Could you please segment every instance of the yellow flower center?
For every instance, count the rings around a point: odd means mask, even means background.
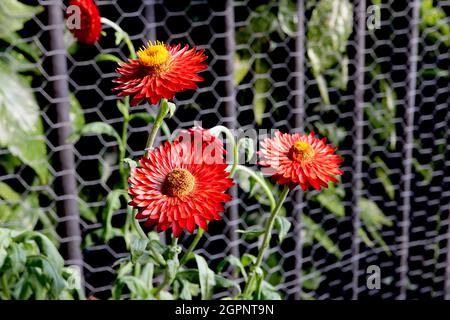
[[[145,66],[150,67],[158,67],[167,62],[170,56],[169,52],[164,44],[164,43],[158,41],[153,43],[151,42],[148,43],[147,47],[142,47],[137,53],[140,63]]]
[[[315,153],[312,147],[309,143],[302,141],[296,141],[292,147],[291,148],[289,153],[290,157],[293,161],[302,162],[307,162],[313,158]]]
[[[194,189],[195,183],[195,179],[193,175],[188,171],[180,168],[176,168],[167,175],[163,184],[163,193],[173,197],[184,196],[190,193]]]

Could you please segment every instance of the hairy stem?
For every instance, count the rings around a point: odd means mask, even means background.
[[[117,32],[121,34],[123,40],[127,46],[130,53],[130,57],[133,59],[137,59],[136,52],[131,40],[129,36],[119,25],[112,21],[106,18],[102,17],[100,22],[111,27]]]
[[[200,228],[199,228],[196,235],[191,244],[186,251],[180,261],[180,266],[184,265],[188,260],[189,256],[193,251],[197,245],[199,241],[203,235],[204,234],[204,230]]]
[[[268,220],[265,229],[264,235],[263,242],[258,254],[257,259],[253,267],[248,279],[243,293],[244,297],[251,297],[254,290],[257,273],[257,271],[260,267],[264,256],[269,246],[271,235],[276,218],[280,211],[287,196],[289,192],[288,186],[285,186],[275,207],[272,211],[271,215]]]
[[[276,206],[276,202],[272,192],[267,184],[263,178],[250,169],[246,167],[241,165],[237,165],[236,167],[236,171],[240,171],[244,172],[252,177],[262,188],[268,199],[270,206],[272,212]]]
[[[153,148],[152,147],[158,131],[161,126],[166,115],[168,114],[169,110],[167,100],[163,99],[160,104],[158,113],[156,117],[153,125],[148,138],[146,145],[146,151],[145,155],[148,156],[149,149]]]

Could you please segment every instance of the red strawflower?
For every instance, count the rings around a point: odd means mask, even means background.
[[[147,47],[144,47],[137,52],[138,59],[129,59],[127,63],[122,63],[116,71],[120,76],[113,81],[120,85],[113,90],[120,91],[118,96],[132,96],[131,105],[134,106],[145,100],[152,104],[156,104],[162,99],[173,99],[176,93],[190,89],[197,89],[196,83],[204,79],[196,74],[208,67],[204,62],[207,58],[204,54],[204,50],[191,49],[186,45],[182,49],[180,45],[170,45],[159,42],[149,42]]]
[[[313,131],[308,135],[303,135],[299,133],[289,134],[276,131],[274,138],[266,138],[261,144],[263,148],[259,152],[262,159],[259,163],[266,168],[262,170],[270,174],[277,184],[287,184],[292,189],[299,185],[305,191],[310,185],[319,190],[323,187],[327,187],[328,181],[339,182],[334,176],[343,174],[339,167],[342,160],[340,156],[334,153],[336,148],[326,144],[326,138],[321,140],[314,137]]]
[[[79,27],[75,27],[70,29],[79,42],[90,44],[94,44],[100,39],[102,28],[101,23],[101,19],[100,14],[98,8],[93,0],[70,0],[68,8],[71,6],[77,6],[80,10],[80,23]],[[69,17],[69,9],[66,14],[66,18],[70,18]],[[76,10],[75,13],[70,12],[72,14],[77,14]]]
[[[213,135],[209,129],[205,129],[197,126],[186,130],[182,130],[176,139],[178,141],[185,143],[189,143],[191,146],[191,150],[194,154],[195,162],[201,161],[205,162],[209,164],[222,164],[226,162],[223,156],[227,153],[221,140],[217,137]],[[200,158],[200,160],[196,159]]]
[[[178,237],[184,229],[192,233],[197,225],[207,231],[207,221],[220,220],[222,216],[218,213],[225,211],[222,203],[231,200],[230,195],[223,193],[234,184],[225,170],[227,164],[208,164],[204,162],[194,163],[194,154],[190,151],[190,145],[181,142],[167,143],[149,151],[148,158],[144,157],[140,159],[140,167],[133,169],[129,181],[130,186],[128,192],[132,198],[130,205],[138,208],[137,219],[147,219],[145,226],[157,225],[158,233],[172,227],[173,236]]]

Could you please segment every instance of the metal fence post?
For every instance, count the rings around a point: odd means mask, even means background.
[[[295,55],[296,63],[295,102],[294,117],[295,128],[303,132],[304,130],[305,106],[304,102],[305,94],[305,22],[304,1],[302,0],[297,1],[297,18],[298,20],[296,38],[296,51]],[[303,257],[302,220],[301,218],[304,205],[303,202],[303,192],[299,190],[295,192],[294,198],[295,200],[294,206],[295,218],[295,226],[294,230],[295,240],[295,285],[297,288],[294,295],[297,300],[301,299],[302,289],[302,277],[301,277]]]
[[[414,120],[416,93],[418,42],[419,35],[418,31],[420,0],[415,0],[408,3],[411,10],[409,49],[407,82],[408,88],[406,100],[405,123],[405,142],[403,148],[404,155],[402,163],[404,168],[404,172],[401,178],[401,182],[402,190],[401,194],[402,204],[401,210],[402,214],[402,220],[401,225],[402,234],[400,238],[400,293],[398,298],[402,300],[406,299],[409,249],[409,235],[411,203],[412,158],[414,140]]]
[[[225,103],[225,114],[226,116],[225,123],[228,128],[232,130],[236,128],[237,117],[236,108],[236,94],[234,84],[234,55],[236,50],[235,47],[235,27],[234,4],[234,0],[227,0],[225,6],[225,11],[224,9],[226,30],[225,34],[226,64],[226,75],[225,90],[226,96],[224,97]],[[231,242],[230,247],[232,255],[239,257],[239,252],[237,232],[237,224],[239,220],[238,208],[238,204],[233,204],[229,207],[230,219],[230,229],[229,233]],[[230,193],[235,201],[238,199],[238,192],[237,185],[231,188]]]
[[[64,13],[61,1],[48,2],[47,8],[48,12],[48,21],[50,29],[50,52],[47,53],[51,57],[53,73],[50,79],[53,84],[53,104],[56,109],[57,121],[56,125],[58,136],[58,147],[57,149],[60,162],[60,166],[56,176],[61,182],[61,194],[57,193],[58,213],[65,226],[65,238],[62,243],[67,242],[67,264],[79,267],[82,275],[83,269],[83,257],[81,249],[81,241],[80,218],[77,197],[76,175],[73,144],[67,142],[71,129],[69,93],[66,50],[64,42]]]
[[[354,129],[353,133],[354,139],[353,150],[354,151],[352,181],[353,191],[351,204],[352,208],[352,222],[353,226],[352,245],[352,256],[351,260],[352,264],[352,299],[357,299],[359,294],[358,290],[359,274],[359,260],[358,258],[360,250],[360,240],[358,231],[361,227],[359,200],[362,195],[362,190],[363,186],[362,181],[363,148],[364,144],[364,77],[365,55],[366,0],[358,0],[355,12],[356,30],[355,40],[356,42],[356,52],[355,59],[356,65],[355,78],[355,100]]]

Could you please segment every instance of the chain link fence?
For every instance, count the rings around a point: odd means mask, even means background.
[[[178,110],[167,122],[170,129],[188,128],[199,122],[207,128],[219,125],[242,129],[278,129],[286,131],[314,131],[321,136],[327,136],[345,159],[341,184],[327,191],[296,192],[285,206],[285,213],[293,225],[281,245],[274,238],[266,262],[267,279],[289,299],[344,299],[374,297],[387,299],[450,298],[450,249],[449,224],[450,183],[449,90],[450,1],[300,0],[223,1],[97,0],[101,15],[123,27],[137,48],[149,39],[205,48],[209,66],[199,90],[178,94],[175,100]],[[39,74],[31,82],[32,91],[38,102],[43,129],[38,144],[44,142],[45,155],[34,166],[17,161],[17,153],[6,147],[0,150],[0,180],[22,195],[14,202],[0,198],[0,208],[23,206],[1,224],[42,230],[59,243],[67,264],[82,266],[87,295],[108,299],[117,274],[116,261],[128,255],[121,232],[115,231],[105,239],[105,219],[109,219],[112,230],[119,230],[128,222],[126,209],[113,209],[107,200],[119,179],[118,141],[104,134],[90,134],[71,141],[71,133],[96,120],[107,123],[120,132],[124,120],[116,107],[117,96],[111,92],[116,63],[97,59],[99,54],[115,54],[126,60],[128,52],[126,46],[115,42],[114,30],[104,26],[105,35],[93,46],[73,44],[64,24],[64,3],[56,0],[22,1],[31,5],[40,5],[45,9],[26,24],[17,43],[8,46],[1,56],[6,58],[23,43],[39,53],[32,64],[14,65],[16,69]],[[240,183],[231,191],[235,199],[228,204],[223,221],[213,223],[197,249],[213,267],[230,254],[237,256],[257,252],[258,238],[245,237],[235,231],[250,227],[268,215],[263,198],[249,197],[249,177],[241,176]],[[136,117],[128,127],[126,153],[132,159],[142,156],[150,124]],[[46,167],[46,179],[36,179],[35,166]],[[134,107],[132,113],[144,111],[155,115],[155,106]],[[180,239],[182,246],[191,242],[186,234]],[[9,121],[0,115],[0,129]],[[379,272],[381,283],[371,282]],[[105,215],[105,207],[111,208],[111,216]],[[161,134],[159,143],[167,138]]]

